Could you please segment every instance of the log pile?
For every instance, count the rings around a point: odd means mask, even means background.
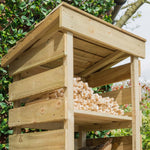
[[[119,108],[119,106],[115,100],[114,102],[114,98],[104,97],[103,97],[96,93],[97,94],[94,94],[92,88],[91,88],[87,85],[89,84],[80,80],[82,79],[78,78],[74,78],[74,83],[73,88],[74,96],[73,94],[74,100],[74,108],[78,110],[93,111],[97,112],[106,113],[114,115],[124,115],[124,111]],[[64,95],[64,89],[59,89],[50,94],[50,98],[56,98],[63,97]]]

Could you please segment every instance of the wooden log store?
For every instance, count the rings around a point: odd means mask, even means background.
[[[14,133],[9,138],[10,150],[73,150],[90,144],[92,141],[86,140],[86,132],[91,131],[111,129],[132,128],[132,137],[122,137],[121,143],[115,150],[141,150],[141,138],[140,134],[141,118],[139,106],[140,98],[140,89],[138,80],[140,73],[139,58],[145,58],[145,39],[114,26],[98,18],[65,3],[61,3],[57,8],[53,10],[50,14],[12,48],[8,52],[2,59],[1,63],[3,67],[9,66],[9,73],[14,78],[13,82],[9,87],[9,101],[14,102],[14,108],[9,111],[9,126],[14,129]],[[124,89],[103,94],[103,96],[107,96],[114,97],[119,104],[132,104],[132,113],[128,116],[119,116],[91,111],[78,110],[74,110],[73,91],[73,77],[80,77],[89,84],[90,87],[95,87],[117,82],[131,78],[131,88]],[[64,88],[64,97],[56,99],[49,99],[49,93],[59,88]],[[41,132],[21,134],[21,128],[33,128],[47,130]],[[131,57],[131,62],[121,66],[110,68],[127,57]],[[74,131],[79,132],[79,138],[76,142],[74,138]],[[21,107],[21,103],[25,103],[25,106]]]

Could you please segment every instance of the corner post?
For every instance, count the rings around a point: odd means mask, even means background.
[[[65,92],[64,96],[65,98],[65,114],[64,129],[66,129],[65,146],[65,150],[74,150],[74,109],[73,92],[73,59],[73,34],[69,32],[66,32],[65,35],[65,55],[66,55],[63,61],[63,65],[65,70],[65,87],[66,85]]]
[[[140,101],[139,78],[139,70],[138,57],[132,56],[131,57],[131,89],[132,105],[132,150],[141,150],[141,146],[140,133],[140,118],[139,120],[140,114],[140,104],[139,106]]]

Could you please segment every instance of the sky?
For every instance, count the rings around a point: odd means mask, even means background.
[[[142,16],[138,18],[136,18],[133,22],[132,19],[129,20],[127,25],[124,26],[123,29],[128,30],[128,31],[140,36],[146,39],[147,40],[146,45],[146,58],[144,59],[140,59],[141,61],[141,77],[142,79],[150,81],[150,4],[145,4],[139,8],[138,11],[139,12],[140,12]],[[126,62],[130,60],[126,60],[125,62]],[[120,15],[119,13],[118,17]]]

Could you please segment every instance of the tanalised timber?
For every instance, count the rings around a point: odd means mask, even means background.
[[[85,124],[84,125],[96,123],[94,124],[109,123],[110,123],[114,121],[118,122],[127,121],[131,121],[132,119],[132,117],[124,116],[117,116],[109,114],[96,112],[90,111],[78,110],[74,110],[75,122],[77,124],[81,125]]]
[[[29,97],[33,96],[40,93],[41,94],[50,91],[60,88],[65,87],[64,76],[64,68],[65,67],[61,66],[54,69],[48,70],[50,71],[43,72],[38,74],[19,81],[13,82],[9,87],[9,100],[12,101],[13,101]]]
[[[60,28],[74,33],[74,35],[88,39],[88,40],[103,44],[113,48],[127,53],[132,55],[139,56],[143,58],[145,57],[145,53],[144,48],[145,50],[145,43],[144,45],[145,40],[141,38],[135,37],[132,33],[132,35],[125,31],[120,29],[113,26],[108,23],[103,22],[102,20],[97,18],[74,7],[71,7],[71,6],[64,3],[61,8],[60,21]]]
[[[116,67],[108,69],[103,71],[99,71],[90,75],[90,76],[86,78],[88,79],[86,79],[89,84],[89,86],[93,87],[105,85],[121,81],[128,79],[132,78],[131,77],[131,64],[129,63],[127,64]],[[139,60],[139,66],[137,67],[140,67],[140,62]],[[140,75],[140,70],[139,72],[139,77]]]
[[[96,124],[98,125],[91,124],[93,125],[86,125],[82,126],[81,124],[80,129],[83,131],[98,131],[109,130],[116,129],[131,128],[132,126],[132,121],[127,121],[115,122],[115,121],[110,123]]]
[[[131,88],[123,88],[125,89],[121,89],[113,91],[107,92],[102,94],[101,93],[102,97],[108,97],[116,99],[115,100],[115,102],[116,100],[119,105],[127,104],[131,104]]]
[[[141,120],[140,111],[140,101],[141,97],[139,96],[141,96],[139,88],[140,87],[139,84],[139,75],[138,77],[139,69],[138,58],[133,56],[131,58],[131,87],[132,95],[131,93],[132,99],[132,119],[133,117],[132,124],[132,150],[141,150],[141,143],[142,145],[141,140],[140,130],[141,122],[139,122],[143,120]]]
[[[132,137],[130,136],[126,136],[124,137],[117,137],[105,138],[91,139],[87,139],[86,143],[88,147],[89,146],[96,146],[102,144],[103,144],[111,139],[112,141],[112,150],[132,150]]]
[[[112,54],[107,56],[107,57],[100,60],[100,61],[86,69],[86,70],[80,73],[80,76],[84,77],[88,76],[93,73],[102,68],[106,66],[121,56],[125,55],[124,54],[123,52],[116,51],[118,52],[112,53]]]
[[[10,150],[34,150],[32,149],[40,150],[44,150],[42,149],[49,150],[64,150],[65,148],[65,134],[66,134],[64,129],[60,129],[60,130],[47,131],[35,133],[17,134],[11,135],[9,138],[9,146]]]
[[[52,29],[51,33],[50,31],[51,36],[58,31],[69,31],[75,35],[73,36],[75,36],[81,39],[85,39],[101,46],[109,49],[113,49],[114,51],[118,50],[131,55],[144,58],[145,56],[145,42],[146,40],[140,37],[130,33],[124,30],[114,26],[109,23],[106,22],[101,19],[89,14],[66,3],[61,3],[58,7],[51,12],[42,22],[37,25],[36,25],[35,29],[30,32],[22,39],[17,43],[17,45],[10,49],[8,53],[2,59],[1,64],[4,68],[5,67],[11,63],[13,61],[22,53],[30,47],[38,42],[48,31]]]
[[[93,87],[105,85],[112,83],[118,82],[124,80],[131,78],[130,71],[130,62],[129,64],[123,65],[118,67],[112,68],[102,71],[100,71],[90,75],[87,79],[87,81],[89,84],[89,86]]]
[[[9,125],[10,127],[21,126],[31,125],[35,125],[41,123],[45,123],[52,122],[61,121],[65,120],[65,111],[64,100],[62,99],[55,99],[53,100],[48,100],[33,104],[22,107],[17,108],[9,110]]]
[[[59,32],[52,37],[48,37],[44,39],[41,40],[43,41],[38,41],[38,43],[34,45],[26,51],[23,53],[15,60],[11,63],[9,69],[9,73],[10,75],[14,75],[22,72],[37,66],[45,64],[53,61],[63,57],[65,56],[64,49],[65,44],[64,41],[64,34]]]

